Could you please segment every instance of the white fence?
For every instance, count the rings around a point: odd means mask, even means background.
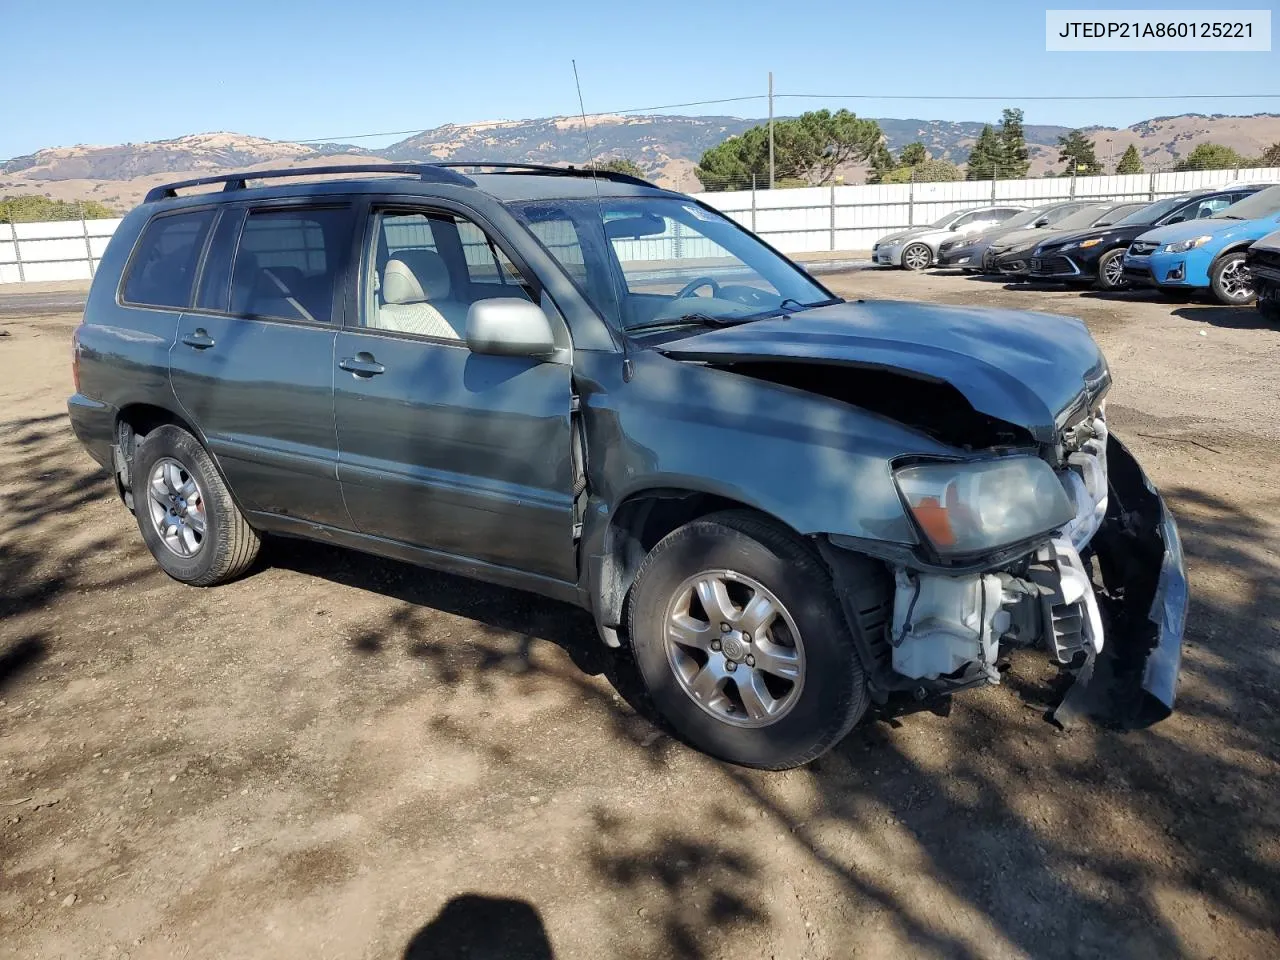
[[[87,279],[92,276],[111,236],[120,223],[120,218],[94,220],[77,220],[12,224],[0,223],[0,283],[79,279]]]
[[[700,198],[767,239],[774,246],[791,255],[822,251],[866,251],[881,236],[910,226],[928,224],[957,209],[994,203],[1036,204],[1076,198],[1132,200],[1154,200],[1198,189],[1238,182],[1280,182],[1280,168],[1085,177],[821,187],[778,190],[701,193]],[[92,276],[108,240],[120,219],[0,224],[0,283],[45,280],[87,279]],[[682,237],[654,237],[660,244],[628,244],[627,258],[652,259],[702,255],[697,249],[683,249]]]

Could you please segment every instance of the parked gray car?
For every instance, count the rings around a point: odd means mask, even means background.
[[[1030,256],[1038,245],[1057,236],[1062,236],[1115,222],[1147,205],[1146,201],[1136,202],[1097,201],[1086,203],[1062,217],[1049,229],[1026,229],[1007,234],[991,244],[984,253],[982,264],[984,272],[1012,276],[1026,276],[1030,271]]]
[[[1172,710],[1188,591],[1177,533],[1164,502],[1104,419],[1110,370],[1082,322],[1072,318],[889,301],[845,302],[753,235],[702,202],[620,174],[500,165],[401,164],[244,173],[156,187],[123,221],[105,252],[74,340],[71,421],[79,440],[112,477],[158,565],[179,582],[212,587],[248,573],[266,533],[307,538],[539,593],[590,610],[605,645],[628,646],[654,704],[687,743],[732,762],[776,770],[810,761],[841,739],[872,703],[918,702],[1000,680],[999,660],[1013,647],[1035,647],[1076,678],[1060,717],[1104,703],[1120,721],[1148,724]],[[222,191],[179,195],[214,183]]]
[[[980,233],[1019,214],[1023,208],[1012,204],[953,211],[933,223],[886,236],[873,245],[872,257],[877,265],[898,266],[911,270],[923,270],[934,263],[940,243],[958,236]]]
[[[958,236],[943,242],[939,247],[935,265],[939,267],[958,267],[968,272],[982,272],[983,254],[992,244],[1015,231],[1052,229],[1057,222],[1086,205],[1086,201],[1065,201],[1034,207],[1023,211],[1004,221],[977,233]]]

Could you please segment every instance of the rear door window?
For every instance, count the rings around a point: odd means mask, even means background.
[[[215,217],[214,209],[195,211],[157,216],[147,225],[137,244],[124,285],[122,298],[125,302],[139,305],[182,309],[190,305],[195,278],[207,235]]]
[[[231,312],[241,316],[325,323],[333,321],[335,294],[349,255],[352,240],[353,214],[349,206],[251,210],[244,224],[232,271]]]

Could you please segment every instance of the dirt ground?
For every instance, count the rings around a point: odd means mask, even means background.
[[[1115,377],[1109,417],[1169,499],[1183,530],[1193,593],[1178,712],[1147,732],[1117,733],[1087,725],[1063,734],[1041,719],[1052,671],[1038,655],[1019,656],[1004,685],[957,697],[949,712],[867,720],[825,759],[787,774],[756,773],[715,763],[670,739],[649,718],[628,660],[600,648],[583,613],[529,596],[314,545],[276,542],[247,579],[213,590],[188,589],[159,574],[105,477],[74,443],[65,418],[72,313],[0,315],[0,956],[21,958],[334,957],[708,958],[1115,957],[1277,958],[1280,945],[1280,330],[1261,327],[1253,311],[1023,288],[953,276],[860,270],[826,279],[842,293],[1029,308],[1084,316],[1109,355]]]

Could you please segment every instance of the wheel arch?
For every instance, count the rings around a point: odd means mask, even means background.
[[[629,594],[643,559],[661,539],[676,529],[696,519],[726,510],[746,511],[802,537],[781,519],[751,504],[713,492],[673,486],[658,486],[630,492],[613,510],[603,533],[599,551],[591,557],[592,609],[603,640],[609,646],[621,646],[619,635]]]
[[[122,405],[117,414],[113,438],[113,476],[118,496],[131,511],[134,507],[132,491],[134,454],[138,440],[162,426],[176,426],[188,432],[207,449],[202,436],[185,418],[166,407],[145,402]],[[211,456],[217,469],[221,470],[215,458]]]
[[[1211,260],[1207,272],[1211,273],[1221,260],[1229,254],[1245,251],[1257,241],[1249,240],[1237,240],[1226,246],[1215,254]]]

